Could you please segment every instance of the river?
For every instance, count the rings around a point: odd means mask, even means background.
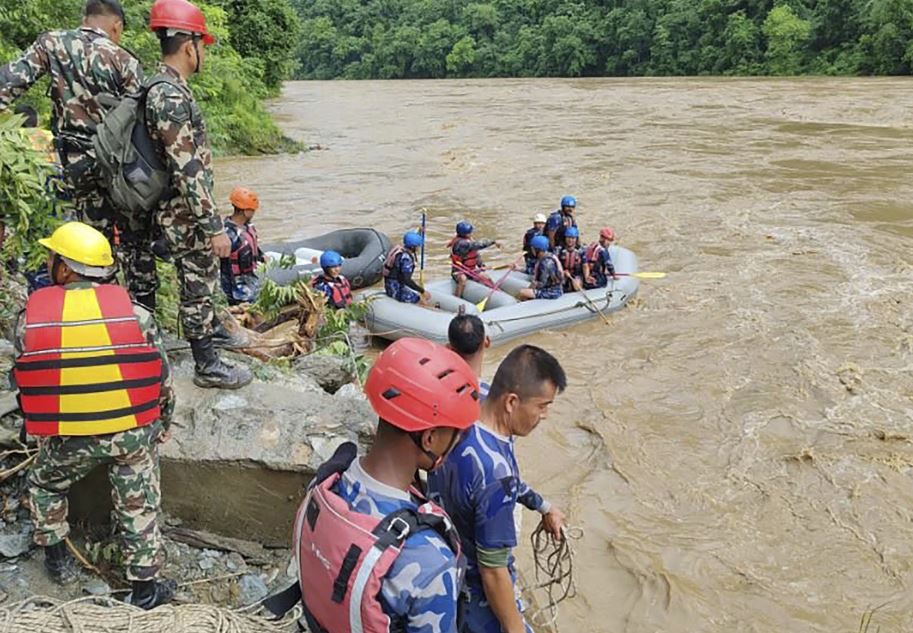
[[[586,531],[575,556],[579,596],[561,607],[561,632],[859,631],[862,614],[877,606],[870,632],[913,629],[913,377],[913,314],[911,310],[913,218],[911,166],[913,83],[905,79],[656,79],[520,80],[289,83],[274,107],[279,122],[291,137],[329,149],[290,156],[218,160],[216,176],[221,200],[235,183],[254,187],[263,202],[256,222],[265,240],[301,237],[343,227],[373,226],[395,236],[418,223],[420,207],[428,208],[431,276],[446,274],[445,242],[457,220],[469,218],[478,234],[518,244],[534,213],[551,211],[566,192],[578,196],[578,219],[586,239],[608,224],[639,257],[642,269],[668,272],[666,280],[642,282],[639,298],[604,324],[600,320],[527,339],[552,351],[568,370],[570,385],[537,431],[517,444],[524,476]],[[486,361],[489,376],[508,349],[496,349]],[[520,561],[529,569],[528,543]]]

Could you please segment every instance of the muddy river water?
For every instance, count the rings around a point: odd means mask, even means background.
[[[456,220],[471,218],[479,234],[518,243],[534,212],[549,212],[565,192],[577,195],[583,236],[594,240],[598,227],[611,224],[645,269],[669,272],[667,279],[643,283],[634,304],[609,318],[528,339],[554,352],[567,369],[571,384],[534,435],[518,442],[521,465],[529,482],[563,508],[586,535],[577,545],[578,598],[561,606],[561,632],[858,631],[861,616],[876,606],[871,632],[913,630],[913,309],[913,182],[911,174],[913,84],[905,79],[677,80],[673,79],[290,83],[273,108],[289,136],[329,148],[293,156],[219,160],[217,166],[218,195],[224,199],[233,183],[254,187],[264,204],[256,222],[266,240],[301,237],[343,227],[372,226],[397,236],[418,222],[418,208],[428,208],[431,276],[446,273],[445,243]],[[486,365],[490,376],[507,349],[490,352]]]

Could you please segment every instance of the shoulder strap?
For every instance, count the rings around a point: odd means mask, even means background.
[[[335,474],[339,474],[347,470],[357,455],[357,446],[352,442],[345,442],[338,447],[330,459],[319,466],[310,487],[315,487],[330,477]]]

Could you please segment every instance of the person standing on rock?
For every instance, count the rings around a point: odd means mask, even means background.
[[[52,129],[65,180],[72,192],[77,219],[86,222],[104,233],[113,246],[117,240],[117,255],[122,264],[128,289],[134,298],[152,309],[158,284],[150,234],[125,231],[125,219],[107,200],[95,175],[95,152],[91,143],[97,127],[109,109],[113,108],[124,95],[139,90],[143,80],[143,72],[139,61],[119,45],[125,25],[124,11],[118,0],[89,0],[85,3],[83,25],[76,30],[45,32],[17,59],[0,68],[0,111],[4,110],[46,74],[50,76],[49,94],[53,104]],[[120,231],[115,241],[116,226]]]
[[[187,78],[202,70],[206,47],[216,41],[208,31],[203,13],[187,0],[157,0],[150,11],[150,27],[160,39],[162,58],[157,77],[167,79],[149,87],[146,99],[146,125],[156,147],[160,149],[170,174],[174,195],[161,201],[157,210],[157,217],[175,264],[180,288],[180,319],[184,335],[189,340],[195,362],[194,383],[199,387],[236,389],[251,383],[252,375],[248,368],[229,365],[221,359],[215,347],[214,335],[233,344],[215,317],[213,301],[219,274],[219,258],[231,255],[231,243],[225,231],[212,194],[213,182],[211,155],[202,114],[187,84]]]
[[[259,200],[257,194],[248,188],[236,187],[231,192],[229,200],[233,207],[233,214],[224,220],[224,227],[231,243],[231,252],[229,257],[221,259],[221,287],[231,305],[256,301],[260,288],[260,280],[256,273],[256,266],[265,259],[259,245],[257,230],[253,224],[253,218],[259,207]]]
[[[174,403],[168,359],[149,311],[132,302],[125,288],[107,283],[117,269],[106,236],[84,223],[72,222],[60,226],[51,237],[39,242],[50,250],[48,269],[53,285],[33,292],[18,319],[14,344],[18,353],[13,372],[28,435],[39,436],[39,452],[28,476],[30,507],[35,530],[34,541],[45,550],[45,567],[52,579],[61,584],[73,583],[78,577],[75,561],[67,550],[69,488],[99,465],[107,465],[127,577],[133,587],[127,601],[146,610],[170,600],[176,588],[174,581],[157,582],[163,555],[158,519],[161,498],[158,445],[168,439]]]
[[[472,633],[532,633],[522,614],[523,607],[516,594],[516,573],[512,549],[518,545],[519,530],[515,514],[518,503],[542,514],[546,531],[560,539],[565,515],[522,481],[514,449],[514,436],[528,436],[546,416],[549,406],[566,385],[565,372],[557,360],[543,349],[523,344],[511,351],[498,368],[487,399],[482,403],[480,419],[452,450],[442,466],[429,474],[428,485],[431,498],[440,503],[453,518],[468,559],[467,586],[470,594],[464,631]]]
[[[394,342],[379,356],[365,384],[365,392],[379,419],[376,437],[368,453],[358,459],[354,443],[343,444],[329,461],[320,467],[298,512],[293,538],[300,582],[276,597],[286,597],[279,612],[300,596],[310,631],[403,631],[407,633],[458,633],[457,606],[463,581],[459,539],[448,516],[412,485],[417,469],[429,471],[439,466],[479,413],[477,379],[466,363],[457,354],[433,342],[408,337]],[[270,598],[265,605],[273,611]]]
[[[480,400],[484,400],[488,395],[490,386],[481,379],[485,350],[490,347],[491,343],[490,337],[486,334],[484,324],[477,315],[462,314],[452,318],[448,328],[448,347],[464,359],[479,379]]]

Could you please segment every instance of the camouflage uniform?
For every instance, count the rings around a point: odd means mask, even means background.
[[[18,58],[0,69],[0,111],[4,110],[45,74],[51,76],[50,91],[54,112],[52,127],[59,155],[70,187],[74,189],[73,201],[78,219],[91,225],[105,234],[114,247],[115,222],[120,228],[124,223],[102,193],[100,186],[87,172],[94,164],[94,152],[91,146],[91,139],[105,112],[104,101],[109,105],[125,94],[139,90],[143,79],[143,71],[138,60],[110,40],[102,29],[83,27],[75,30],[44,33]],[[150,249],[151,237],[145,233],[133,234],[121,233],[115,252],[124,272],[129,291],[135,297],[154,293],[158,286],[154,257]]]
[[[156,345],[162,358],[161,418],[153,424],[112,434],[93,436],[63,436],[40,438],[39,453],[28,475],[31,514],[35,526],[34,541],[41,546],[49,546],[60,542],[69,535],[67,494],[71,486],[91,472],[96,466],[107,465],[118,529],[123,540],[123,551],[127,579],[143,581],[155,578],[162,564],[163,552],[157,519],[161,498],[157,440],[161,433],[170,426],[174,408],[174,399],[171,374],[166,353],[151,314],[136,304],[134,310],[141,330],[149,341]],[[15,346],[20,354],[24,348],[25,320],[21,313],[16,327]],[[66,286],[71,289],[91,286],[91,282],[80,282]]]
[[[189,339],[202,339],[212,335],[214,314],[213,299],[219,275],[219,261],[212,250],[210,238],[223,232],[222,218],[218,215],[212,193],[213,183],[211,156],[202,115],[187,84],[177,71],[163,64],[158,71],[171,80],[154,85],[147,94],[146,119],[150,134],[157,145],[162,148],[165,161],[172,174],[172,186],[176,195],[159,203],[157,218],[173,256],[180,285],[180,315],[185,337]]]

